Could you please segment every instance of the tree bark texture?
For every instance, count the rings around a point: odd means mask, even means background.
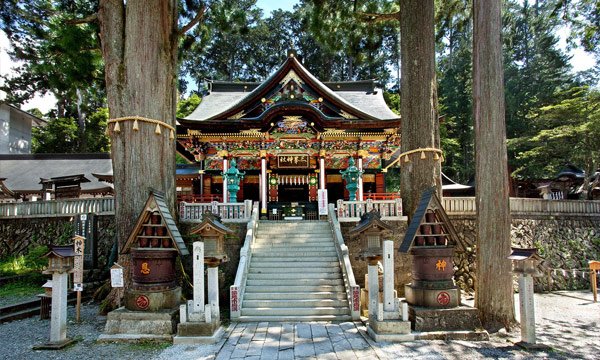
[[[484,326],[489,329],[497,329],[502,326],[509,328],[514,319],[514,307],[511,262],[507,258],[511,252],[509,192],[507,161],[505,115],[501,37],[501,0],[473,0],[474,19],[473,54],[473,99],[475,130],[475,139],[477,230],[477,248],[476,265],[475,304],[479,311]]]
[[[435,66],[434,9],[434,0],[401,0],[400,5],[401,63],[401,115],[402,119],[401,132],[402,136],[401,143],[402,152],[408,151],[420,148],[440,148],[439,125],[437,113],[437,92]],[[409,156],[410,162],[406,162],[401,158],[401,191],[404,207],[410,218],[414,212],[423,191],[428,188],[436,186],[441,197],[441,175],[440,160],[434,160],[434,154],[430,152],[425,153],[427,159],[421,159],[421,152]]]
[[[100,0],[99,14],[103,57],[105,62],[105,77],[110,118],[138,116],[159,120],[175,127],[176,94],[177,34],[177,0],[126,0],[126,6],[123,0]],[[120,122],[120,133],[114,132],[114,125],[109,125],[111,140],[111,150],[114,178],[116,209],[116,231],[120,250],[129,235],[148,197],[150,188],[164,191],[171,211],[175,211],[175,141],[169,139],[170,130],[162,126],[160,135],[155,134],[156,124],[139,122],[139,131],[133,131],[133,121]],[[128,259],[120,256],[118,261],[128,265]]]

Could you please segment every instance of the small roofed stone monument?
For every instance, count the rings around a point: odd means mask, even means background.
[[[356,227],[351,230],[349,234],[352,238],[358,238],[360,242],[360,249],[359,258],[367,260],[368,264],[368,292],[369,314],[367,330],[369,335],[376,341],[409,341],[415,339],[410,334],[411,330],[406,307],[397,297],[394,287],[394,249],[393,240],[383,240],[391,236],[393,228],[381,220],[379,212],[373,210],[364,214]],[[378,262],[383,260],[383,304],[379,302]]]
[[[203,221],[191,231],[191,234],[199,235],[203,241],[193,242],[193,278],[194,284],[193,299],[180,306],[180,322],[177,329],[177,334],[173,340],[173,344],[198,344],[218,342],[224,332],[221,326],[220,317],[218,273],[218,266],[229,260],[224,250],[225,236],[234,234],[233,230],[222,224],[219,217],[208,211],[203,214]],[[204,263],[207,267],[208,303],[205,305],[204,288]]]
[[[53,350],[63,349],[74,341],[67,338],[66,334],[67,328],[67,300],[68,274],[73,271],[73,260],[75,255],[73,245],[67,246],[50,246],[50,251],[44,255],[48,260],[48,267],[43,273],[52,275],[51,321],[50,328],[50,342],[40,345],[34,346],[33,349],[38,350],[44,349]]]
[[[177,318],[181,296],[181,291],[176,278],[175,266],[177,255],[189,255],[188,251],[164,199],[164,193],[152,191],[140,214],[133,230],[121,250],[122,254],[132,254],[131,269],[132,279],[124,284],[124,300],[125,306],[108,313],[104,334],[99,337],[99,341],[122,341],[133,342],[149,340],[158,341],[171,341],[176,329]]]
[[[457,234],[440,201],[435,192],[435,186],[424,191],[406,232],[404,239],[400,245],[399,252],[413,254],[412,283],[405,285],[406,302],[409,306],[409,316],[413,330],[420,332],[416,339],[430,339],[489,340],[489,334],[483,330],[478,316],[477,309],[461,304],[460,293],[454,282],[454,268],[453,261],[455,246],[463,252],[466,248]]]
[[[518,275],[520,315],[521,337],[521,341],[516,344],[527,349],[543,349],[548,347],[545,345],[536,343],[534,293],[534,284],[533,277],[539,277],[543,274],[538,270],[538,266],[543,260],[537,253],[537,249],[533,248],[512,248],[512,252],[508,258],[512,260],[513,264],[513,272]]]

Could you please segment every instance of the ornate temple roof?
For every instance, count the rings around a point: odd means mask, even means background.
[[[382,90],[376,88],[373,80],[345,82],[321,82],[308,71],[294,56],[290,55],[282,65],[262,83],[240,83],[217,81],[209,82],[209,94],[204,96],[199,106],[187,117],[178,120],[183,126],[194,128],[210,124],[235,125],[246,129],[261,126],[275,109],[285,109],[308,114],[322,121],[321,125],[334,127],[344,123],[353,124],[352,128],[370,128],[397,127],[399,123],[399,116],[391,111],[385,102]]]

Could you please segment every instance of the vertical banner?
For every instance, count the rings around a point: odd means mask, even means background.
[[[319,215],[327,215],[328,213],[328,208],[327,210],[328,204],[328,198],[327,189],[319,189],[318,192],[318,207]]]

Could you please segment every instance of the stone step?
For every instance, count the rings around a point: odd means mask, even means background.
[[[309,240],[332,241],[332,234],[323,232],[316,233],[306,232],[302,232],[294,233],[294,230],[280,230],[266,233],[259,231],[256,234],[256,238],[258,241],[274,239],[278,240],[293,241],[297,241],[309,239]]]
[[[314,322],[339,322],[350,321],[352,320],[350,315],[311,315],[303,316],[295,315],[277,316],[263,315],[261,316],[241,316],[235,320],[241,322]]]
[[[253,254],[253,258],[275,257],[282,258],[313,258],[321,260],[328,260],[332,261],[337,260],[337,252],[333,251],[307,251],[300,249],[300,250],[291,248],[285,251],[275,250],[269,250],[261,249],[261,251],[255,252]]]
[[[258,253],[260,254],[253,254],[252,261],[256,261],[258,263],[263,263],[276,261],[295,262],[317,262],[321,263],[330,262],[337,262],[338,260],[337,256],[311,256],[289,255],[290,256],[278,255],[264,254]]]
[[[263,242],[253,244],[253,249],[260,249],[261,252],[264,249],[283,249],[281,250],[294,249],[312,251],[320,251],[327,250],[336,251],[336,248],[334,244],[330,242],[324,242],[302,243],[290,243],[280,242],[278,243],[268,242]]]
[[[295,279],[291,282],[290,279],[247,279],[246,286],[290,286],[290,282],[294,284],[291,286],[315,286],[328,285],[335,286],[339,285],[343,286],[343,279]]]
[[[318,292],[272,292],[250,293],[246,291],[244,294],[244,301],[249,300],[281,300],[324,299],[333,299],[344,300],[348,298],[345,292],[330,292],[326,291]]]
[[[319,261],[319,259],[312,259],[309,261],[297,261],[293,262],[289,261],[282,261],[280,257],[275,260],[268,258],[262,258],[256,259],[253,255],[251,262],[251,267],[259,267],[280,268],[280,272],[283,269],[294,268],[299,267],[299,268],[322,267],[339,267],[339,261],[328,261],[330,260],[323,261]]]
[[[260,300],[244,300],[242,307],[243,309],[262,308],[317,308],[321,307],[338,308],[348,308],[348,301],[339,299],[298,299],[294,300],[290,299],[279,299],[275,300],[267,299],[262,299]]]
[[[306,308],[290,307],[274,308],[270,307],[258,308],[246,308],[242,307],[241,311],[241,315],[256,316],[264,315],[271,316],[277,315],[278,316],[298,316],[331,315],[349,315],[350,311],[348,307],[320,307]]]
[[[303,263],[293,264],[298,266],[292,266],[286,267],[286,272],[295,273],[315,273],[319,274],[324,273],[341,273],[340,269],[338,264],[327,266],[313,266],[305,267]],[[275,266],[263,266],[259,264],[252,262],[249,269],[249,273],[278,274],[282,272],[281,267]]]
[[[274,236],[269,237],[264,239],[259,238],[255,239],[254,245],[274,245],[285,246],[289,245],[308,246],[320,246],[320,244],[325,244],[329,246],[336,246],[330,238],[316,239],[317,238],[309,239],[296,239],[292,240],[283,238],[278,238]]]
[[[300,273],[296,272],[274,273],[264,273],[253,271],[252,270],[248,273],[247,280],[260,280],[258,279],[272,280],[278,279],[279,280],[291,280],[294,282],[299,279],[342,279],[342,275],[341,272],[319,273]]]
[[[266,286],[262,285],[248,285],[247,283],[245,290],[245,294],[258,293],[280,293],[286,292],[301,293],[324,292],[345,292],[345,287],[342,285],[319,285],[315,284],[311,285],[270,285]]]
[[[329,227],[328,221],[275,221],[261,220],[259,224],[260,226],[271,227],[269,226],[278,227],[297,227],[318,226],[325,226]]]

